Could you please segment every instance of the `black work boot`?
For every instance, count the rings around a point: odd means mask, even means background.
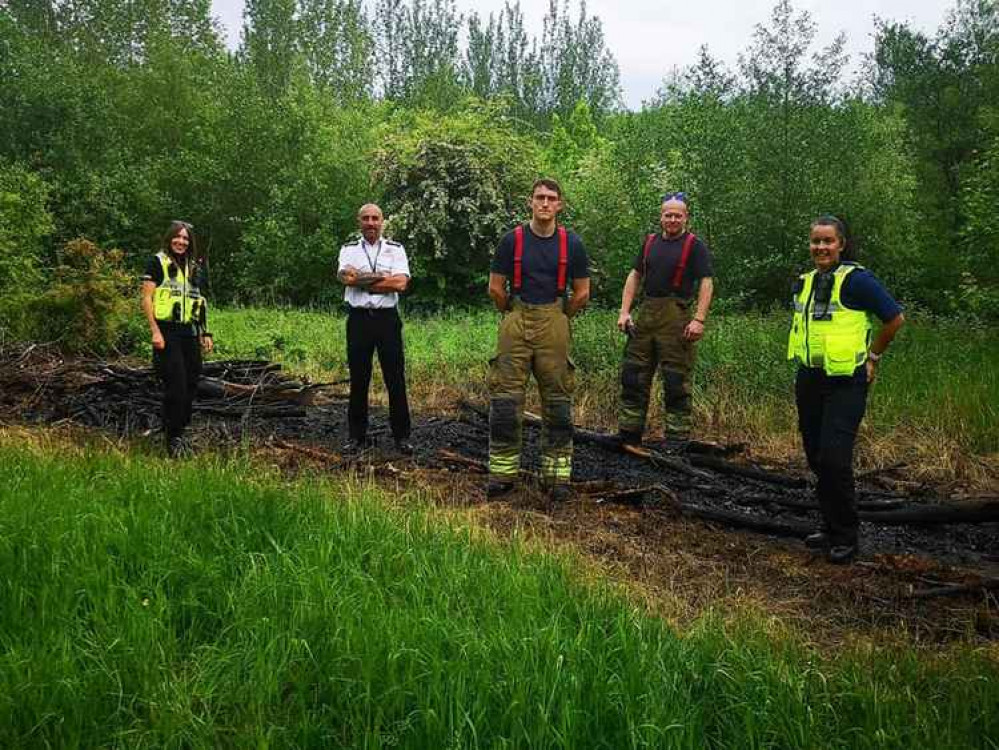
[[[819,531],[805,537],[804,542],[807,548],[814,550],[828,550],[832,545],[832,541],[827,532],[823,531]]]
[[[835,564],[846,564],[851,562],[856,558],[860,551],[858,542],[854,542],[847,544],[837,544],[830,547],[827,556],[829,562]]]
[[[560,504],[569,500],[571,496],[571,489],[568,484],[560,483],[552,486],[550,490],[550,497],[553,503]]]
[[[189,458],[194,454],[191,446],[184,436],[174,436],[167,439],[167,450],[168,456],[172,459],[178,459]]]
[[[492,499],[503,495],[513,490],[514,486],[514,481],[497,479],[493,478],[488,481],[486,489],[486,497]]]
[[[351,438],[341,447],[341,453],[345,459],[355,459],[360,457],[372,445],[364,438],[359,439]]]

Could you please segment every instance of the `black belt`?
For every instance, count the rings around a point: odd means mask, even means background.
[[[351,314],[364,315],[374,317],[388,315],[396,315],[398,312],[396,306],[381,308],[369,308],[349,306],[349,313]]]

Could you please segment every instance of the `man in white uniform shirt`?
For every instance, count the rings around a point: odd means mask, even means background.
[[[373,356],[376,350],[389,398],[390,427],[397,449],[404,454],[411,454],[413,449],[409,442],[411,425],[406,389],[402,328],[402,322],[398,312],[399,293],[405,291],[410,280],[409,264],[402,244],[382,238],[384,219],[381,209],[376,204],[366,204],[358,210],[358,222],[362,237],[358,241],[341,247],[338,264],[338,279],[346,286],[344,298],[349,308],[347,320],[347,351],[350,376],[350,394],[348,410],[349,452],[359,452],[366,446],[368,421],[368,400]]]

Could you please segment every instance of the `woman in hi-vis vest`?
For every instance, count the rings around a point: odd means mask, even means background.
[[[809,246],[814,269],[799,276],[793,291],[794,314],[786,356],[798,364],[795,387],[799,426],[808,463],[817,478],[816,494],[822,517],[821,529],[804,540],[810,548],[824,551],[830,562],[842,564],[852,561],[859,552],[859,523],[856,507],[853,465],[854,444],[866,407],[868,388],[874,380],[879,362],[904,321],[901,308],[873,273],[853,262],[848,234],[844,222],[833,216],[821,216],[811,224]],[[882,324],[874,336],[872,322],[876,317]]]
[[[193,402],[202,367],[202,350],[207,353],[213,350],[213,338],[206,328],[207,305],[202,293],[203,277],[197,258],[193,227],[186,222],[172,221],[164,237],[162,250],[150,259],[142,279],[142,308],[149,326],[153,351],[153,365],[163,384],[162,419],[168,453],[173,458],[184,456],[191,450],[183,435],[190,421]]]

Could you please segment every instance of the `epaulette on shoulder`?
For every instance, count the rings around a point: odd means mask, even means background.
[[[402,246],[400,242],[394,240],[386,239],[385,240],[385,244],[393,246],[400,247]]]

